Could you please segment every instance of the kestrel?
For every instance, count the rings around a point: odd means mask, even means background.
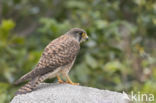
[[[66,83],[68,83],[74,85],[78,85],[78,83],[73,83],[68,75],[68,74],[74,63],[78,53],[79,53],[80,47],[80,43],[88,39],[88,37],[86,33],[83,29],[77,28],[73,28],[63,35],[57,38],[49,43],[44,50],[40,59],[38,63],[34,69],[20,78],[20,79],[15,82],[15,84],[18,84],[27,80],[29,81],[29,82],[19,89],[16,93],[16,95],[20,94],[24,94],[30,92],[35,88],[42,82],[47,79],[57,77],[59,83],[65,83],[63,82],[65,81],[61,80],[60,75],[66,77]]]

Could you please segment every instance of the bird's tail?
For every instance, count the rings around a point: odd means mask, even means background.
[[[30,92],[34,90],[39,84],[45,80],[46,79],[39,77],[37,77],[33,79],[19,89],[16,93],[16,95],[25,94]]]
[[[31,77],[31,72],[30,72],[26,74],[19,79],[14,83],[16,85],[20,83],[26,81],[24,80],[29,80]]]

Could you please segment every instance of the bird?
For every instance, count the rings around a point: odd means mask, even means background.
[[[58,83],[67,83],[73,85],[79,85],[79,83],[73,83],[68,74],[73,65],[78,54],[80,50],[80,44],[85,41],[88,40],[88,36],[85,30],[84,30],[80,28],[72,28],[67,32],[59,37],[51,41],[45,48],[38,62],[34,68],[29,72],[23,76],[15,82],[16,85],[25,81],[29,81],[26,84],[19,89],[17,91],[15,95],[25,94],[33,91],[39,84],[43,82],[47,79],[51,79],[52,78],[57,77],[58,81]],[[60,76],[65,77],[67,81],[63,81]]]

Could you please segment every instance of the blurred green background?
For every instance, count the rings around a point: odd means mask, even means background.
[[[0,103],[8,103],[12,98],[17,89],[23,85],[14,86],[13,82],[32,69],[33,69],[38,61],[45,46],[52,40],[74,27],[84,28],[89,36],[89,40],[81,45],[82,47],[75,64],[70,74],[71,77],[74,82],[78,82],[82,85],[89,86],[102,89],[106,89],[120,92],[124,91],[129,94],[133,91],[137,93],[137,92],[154,94],[156,96],[156,0],[0,0]],[[56,82],[56,78],[55,78],[47,82]]]

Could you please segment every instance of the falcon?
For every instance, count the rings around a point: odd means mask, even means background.
[[[80,85],[77,83],[73,83],[70,78],[68,74],[74,63],[78,53],[79,53],[80,49],[80,43],[81,43],[89,38],[88,37],[86,33],[83,29],[77,28],[72,28],[72,29],[63,35],[62,35],[49,43],[44,50],[38,63],[33,70],[23,76],[18,80],[14,83],[17,84],[18,84],[25,81],[28,81],[28,83],[27,83],[19,89],[16,93],[16,95],[20,94],[24,94],[32,91],[41,83],[45,80],[48,79],[52,78],[57,77],[59,83],[68,83],[72,85]],[[66,82],[65,82],[61,79],[60,75],[61,75],[66,78]]]

